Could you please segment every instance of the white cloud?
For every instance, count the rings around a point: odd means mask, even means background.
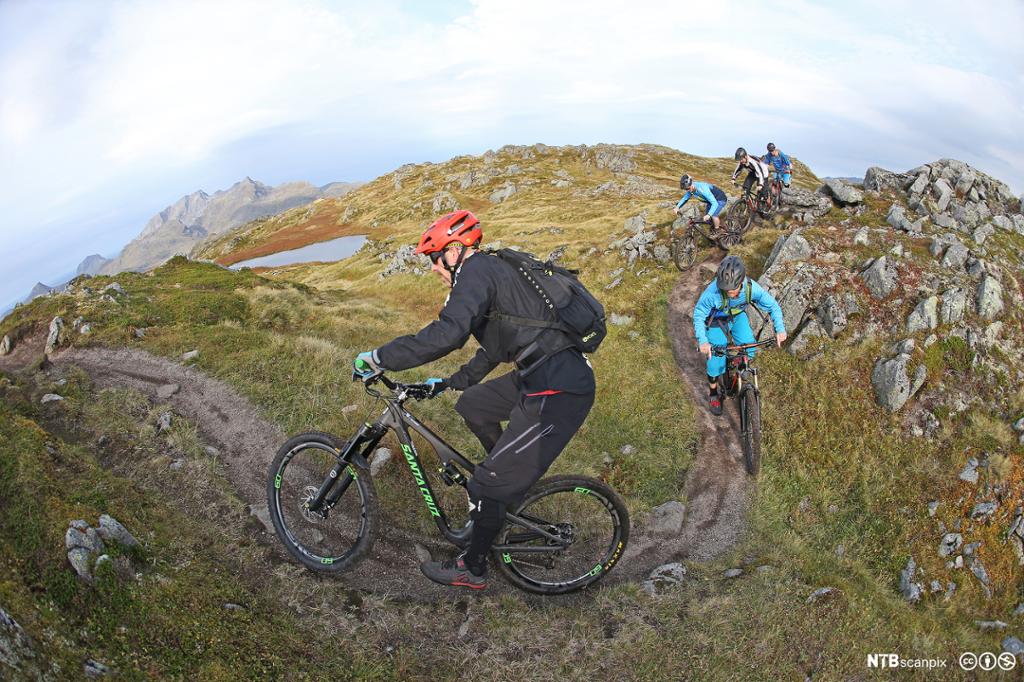
[[[77,211],[95,215],[124,200],[124,187],[157,187],[160,178],[205,177],[260,175],[224,153],[298,129],[322,131],[330,147],[408,144],[407,160],[421,160],[428,150],[480,151],[509,142],[656,142],[703,154],[726,155],[738,144],[759,145],[771,138],[823,173],[860,173],[869,162],[904,168],[941,156],[957,155],[1017,185],[1024,172],[1022,76],[1024,5],[1012,0],[987,2],[983,12],[965,10],[961,3],[885,0],[843,4],[802,1],[768,4],[752,0],[708,2],[484,0],[444,7],[380,0],[374,4],[308,0],[284,3],[267,0],[179,0],[170,2],[0,4],[0,184],[7,231],[67,222]],[[301,149],[281,161],[301,176]]]

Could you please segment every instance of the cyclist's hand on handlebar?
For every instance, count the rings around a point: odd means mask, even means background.
[[[449,387],[449,383],[447,379],[439,378],[429,378],[423,383],[428,387],[429,391],[428,398],[433,398],[447,390]]]
[[[373,351],[366,351],[358,354],[352,363],[353,371],[353,381],[358,380],[365,380],[381,373],[383,369],[373,360]]]
[[[787,337],[786,332],[778,332],[776,336],[777,347],[781,348],[782,344],[786,341]]]
[[[710,359],[712,351],[712,347],[710,343],[706,342],[699,345],[699,351],[708,359]]]

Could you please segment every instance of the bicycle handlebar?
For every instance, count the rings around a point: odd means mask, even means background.
[[[378,371],[377,373],[361,377],[353,371],[353,381],[362,381],[368,393],[375,394],[377,393],[371,390],[370,386],[378,381],[382,383],[395,394],[400,395],[404,393],[406,398],[411,398],[415,400],[422,400],[430,398],[433,391],[433,387],[425,383],[413,384],[404,384],[399,382],[393,381],[387,377],[383,371]]]
[[[720,346],[712,345],[711,349],[712,355],[719,356],[739,355],[742,351],[753,348],[766,347],[777,344],[775,339],[766,339],[766,340],[749,344],[730,345]]]

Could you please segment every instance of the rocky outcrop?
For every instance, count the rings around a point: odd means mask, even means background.
[[[382,260],[390,259],[384,270],[379,277],[383,279],[397,274],[408,273],[419,275],[423,275],[429,272],[431,264],[427,256],[420,254],[415,254],[415,245],[406,245],[399,248],[393,255],[383,254],[379,256]]]
[[[771,271],[774,265],[792,261],[802,261],[810,258],[812,251],[808,242],[800,233],[799,229],[789,234],[782,235],[777,239],[772,251],[765,262],[764,268],[766,272]]]
[[[44,351],[47,355],[53,352],[60,343],[62,339],[62,334],[64,327],[64,321],[60,316],[52,318],[50,325]]]
[[[938,324],[938,298],[935,296],[930,296],[919,303],[908,317],[906,326],[908,334],[913,334],[919,331],[935,329]]]
[[[107,515],[101,515],[98,528],[91,527],[86,521],[80,519],[71,522],[65,534],[65,544],[69,563],[81,579],[91,583],[95,578],[95,572],[102,564],[113,561],[106,553],[106,543],[117,544],[127,548],[139,547],[139,543],[133,535],[117,520]]]
[[[893,204],[890,208],[887,217],[887,222],[895,229],[912,234],[920,234],[923,222],[923,218],[912,222],[906,215],[903,207],[897,204]]]
[[[824,185],[824,190],[840,205],[853,205],[861,203],[864,199],[864,195],[861,191],[842,180],[837,178],[826,178]]]
[[[45,663],[36,650],[35,644],[17,621],[4,609],[0,607],[0,678],[12,680],[55,680],[53,666]]]
[[[609,249],[618,250],[619,254],[627,259],[627,266],[632,267],[639,258],[655,258],[655,248],[654,244],[657,238],[656,232],[646,230],[646,211],[642,213],[627,219],[624,223],[623,230],[627,232],[627,236],[613,241],[609,245]]]
[[[895,264],[889,262],[886,256],[881,256],[873,261],[860,275],[872,296],[877,299],[884,299],[892,293],[898,281],[898,274]]]
[[[518,192],[518,188],[515,184],[508,182],[503,186],[496,190],[489,195],[488,200],[493,203],[502,203]]]
[[[809,215],[811,217],[821,217],[832,209],[833,203],[826,195],[791,186],[783,189],[782,198],[782,206],[785,210]]]
[[[914,342],[910,341],[899,344],[896,356],[888,359],[881,358],[876,361],[872,373],[871,379],[877,403],[892,412],[898,411],[922,386],[926,378],[927,371],[923,364],[916,368],[912,381],[908,374]]]
[[[942,292],[942,302],[940,312],[940,319],[942,324],[952,324],[961,322],[963,320],[967,304],[967,294],[963,289],[957,288],[952,288]]]
[[[459,209],[459,206],[457,199],[451,193],[444,191],[438,193],[433,197],[431,205],[432,215],[446,214]]]
[[[986,274],[982,278],[977,290],[977,313],[982,317],[986,319],[994,319],[1003,313],[1003,291],[1000,282],[994,277]]]
[[[907,174],[891,172],[880,167],[870,167],[866,172],[863,183],[863,186],[866,191],[901,191],[906,187],[910,180]]]
[[[633,151],[604,145],[596,145],[594,148],[594,158],[595,164],[598,168],[605,169],[615,172],[628,172],[636,168],[636,164],[632,159]]]

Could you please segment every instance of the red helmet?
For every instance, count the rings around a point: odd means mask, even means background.
[[[453,242],[458,242],[466,246],[472,246],[478,243],[483,236],[479,221],[472,212],[465,210],[460,210],[448,214],[440,218],[424,231],[414,253],[428,255],[442,250]]]

